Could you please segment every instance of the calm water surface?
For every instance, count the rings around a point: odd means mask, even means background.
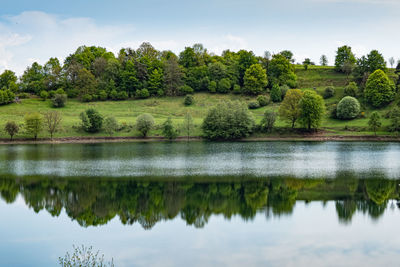
[[[0,146],[0,266],[57,266],[58,257],[72,250],[72,245],[90,245],[104,253],[106,258],[113,258],[117,266],[364,266],[397,266],[400,253],[400,208],[399,195],[400,173],[400,144],[392,143],[323,142],[319,143],[284,142],[192,143],[146,143]]]

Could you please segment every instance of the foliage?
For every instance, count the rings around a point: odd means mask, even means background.
[[[289,122],[292,128],[294,128],[296,122],[300,116],[301,112],[300,107],[300,102],[304,93],[301,90],[297,89],[292,89],[287,92],[286,96],[283,101],[279,108],[279,115],[282,120],[285,120]]]
[[[137,90],[136,93],[136,98],[143,99],[150,97],[150,94],[148,90],[146,89],[140,89],[142,90]]]
[[[179,94],[181,95],[192,94],[194,91],[192,87],[191,89],[191,87],[187,85],[184,85],[180,87],[179,90]]]
[[[92,108],[90,108],[80,114],[80,117],[82,122],[82,126],[83,130],[90,133],[94,133],[98,132],[102,129],[103,123],[103,116],[96,110]]]
[[[244,77],[244,83],[243,92],[246,94],[252,95],[256,95],[263,92],[268,84],[268,81],[266,72],[264,68],[259,64],[252,64],[246,71]]]
[[[252,101],[248,103],[248,108],[251,109],[256,109],[260,107],[260,105],[258,101]]]
[[[269,63],[268,68],[268,76],[270,83],[274,84],[283,85],[287,84],[290,88],[294,88],[296,86],[296,82],[297,78],[294,72],[294,69],[287,58],[279,54],[273,56]]]
[[[374,131],[376,137],[376,133],[378,129],[382,126],[381,118],[378,112],[374,111],[371,115],[369,121],[368,120],[368,125],[370,128],[370,129]]]
[[[272,87],[270,94],[271,100],[274,102],[281,102],[282,100],[282,94],[280,86],[278,84],[274,84]]]
[[[151,129],[154,127],[154,117],[149,114],[145,113],[138,116],[136,123],[136,128],[140,133],[142,137],[146,137]]]
[[[40,96],[44,102],[48,97],[49,95],[47,91],[43,90],[40,92]]]
[[[66,103],[67,99],[67,95],[65,94],[55,94],[53,98],[52,99],[52,103],[53,107],[57,108],[64,107]]]
[[[13,121],[8,121],[5,125],[4,130],[8,133],[6,134],[10,135],[10,140],[12,140],[14,135],[16,135],[19,131],[19,126]]]
[[[281,99],[283,100],[288,90],[290,90],[290,87],[286,85],[282,85],[281,87],[280,85],[281,95]]]
[[[7,89],[5,90],[0,90],[0,105],[12,103],[14,101],[15,97],[15,95],[11,90]]]
[[[326,55],[322,55],[320,58],[320,65],[323,66],[327,66],[328,64],[328,60]]]
[[[92,247],[86,247],[82,245],[81,247],[77,247],[73,245],[74,252],[71,256],[68,251],[64,257],[59,257],[59,264],[63,267],[105,267],[107,266],[114,267],[113,259],[107,263],[104,262],[104,255],[99,256],[99,251],[95,252],[92,251]]]
[[[400,109],[397,107],[396,107],[391,111],[390,118],[390,123],[389,130],[393,132],[400,132]]]
[[[237,102],[222,102],[215,107],[211,108],[207,114],[206,118],[204,119],[202,127],[205,138],[212,140],[225,139],[223,140],[238,139],[248,136],[252,131],[254,126],[254,121],[250,113],[247,108],[243,103]]]
[[[211,81],[209,84],[209,88],[208,88],[210,93],[216,93],[217,87],[217,83],[215,81]]]
[[[370,75],[367,81],[366,86],[364,93],[367,101],[375,107],[381,107],[386,105],[391,102],[394,98],[395,92],[395,88],[394,84],[382,70],[377,70]]]
[[[61,114],[57,111],[49,111],[44,114],[45,125],[47,129],[47,130],[50,134],[52,140],[53,137],[53,134],[59,130],[60,124],[62,119]]]
[[[28,134],[33,135],[34,139],[36,140],[39,133],[42,131],[43,127],[43,117],[39,113],[35,112],[34,113],[26,114],[24,120],[25,118],[25,129]]]
[[[346,64],[350,65],[354,65],[356,63],[356,59],[351,49],[351,47],[344,45],[346,46],[339,47],[336,54],[335,63],[335,67],[336,71],[341,72],[346,72]]]
[[[178,131],[174,126],[170,117],[168,117],[168,119],[163,123],[162,132],[164,137],[170,140],[176,139],[176,138],[178,135]]]
[[[217,92],[220,93],[228,93],[230,91],[231,87],[231,83],[230,79],[226,78],[222,78],[218,83]]]
[[[240,85],[236,84],[233,86],[233,93],[236,94],[241,94],[242,92]]]
[[[341,99],[337,106],[337,117],[344,120],[353,119],[357,117],[359,115],[360,111],[360,105],[357,99],[351,96],[345,96],[345,97]]]
[[[302,124],[309,130],[313,128],[317,129],[321,125],[322,117],[325,111],[325,106],[323,98],[314,91],[310,90],[305,90],[299,104],[300,108],[300,115],[299,119]]]
[[[183,126],[183,130],[186,136],[189,141],[191,133],[193,131],[194,127],[193,119],[190,113],[188,112],[185,114]]]
[[[193,104],[194,103],[194,99],[193,95],[186,95],[184,99],[184,104],[185,106],[189,106]]]
[[[261,129],[266,132],[271,132],[275,123],[277,115],[274,111],[270,111],[268,110],[266,111],[265,112],[263,118],[261,121]]]
[[[344,92],[344,96],[347,96],[356,97],[357,95],[358,88],[356,83],[355,82],[351,82],[345,87]]]
[[[104,128],[105,132],[111,136],[118,130],[118,123],[115,117],[109,116],[110,117],[106,117],[104,121]]]
[[[335,89],[332,87],[328,87],[326,88],[325,89],[323,94],[323,98],[326,99],[333,97],[335,94]]]
[[[269,97],[265,95],[260,95],[257,97],[257,101],[260,107],[263,107],[268,105],[270,101]]]

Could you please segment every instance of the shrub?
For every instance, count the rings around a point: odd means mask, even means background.
[[[369,127],[374,131],[375,137],[376,135],[376,131],[382,126],[381,119],[381,118],[378,112],[376,112],[376,111],[372,113],[368,122]]]
[[[269,97],[268,97],[264,95],[260,95],[257,97],[257,101],[260,107],[263,107],[268,105],[270,100]]]
[[[128,95],[127,92],[123,91],[120,91],[117,96],[118,100],[124,100],[128,99]]]
[[[119,127],[118,124],[117,120],[113,117],[106,117],[104,121],[104,128],[105,132],[111,136],[111,135],[117,131]]]
[[[394,107],[396,108],[392,109],[390,116],[390,122],[389,130],[393,132],[400,132],[400,109],[398,107]]]
[[[338,103],[337,108],[337,117],[340,119],[348,120],[349,119],[353,119],[359,115],[360,111],[360,105],[357,99],[353,97],[349,96],[346,96]]]
[[[51,90],[47,93],[49,93],[49,98],[53,98],[56,93],[55,90]]]
[[[281,92],[281,99],[283,100],[286,95],[287,91],[290,89],[289,86],[285,85],[281,85],[283,86],[280,86]]]
[[[75,88],[72,88],[68,90],[67,93],[68,98],[75,98],[79,96],[79,90]],[[53,95],[54,97],[54,94]]]
[[[149,91],[146,89],[140,89],[142,90],[137,90],[136,93],[136,98],[143,99],[145,99],[149,97],[150,95]]]
[[[164,96],[164,90],[160,89],[158,89],[157,92],[157,96],[162,97],[160,96]]]
[[[335,89],[332,87],[329,87],[325,88],[325,89],[323,93],[323,98],[326,99],[333,97],[335,93]]]
[[[241,89],[240,85],[236,84],[233,86],[233,93],[236,94],[241,94]]]
[[[154,126],[154,117],[149,114],[145,113],[138,116],[136,123],[136,127],[143,137],[146,137],[148,133]]]
[[[261,121],[261,130],[266,132],[270,132],[273,128],[274,124],[276,120],[277,115],[276,114],[274,111],[267,111],[269,110],[265,111],[263,118]]]
[[[189,106],[193,104],[194,100],[194,99],[193,95],[186,95],[184,99],[184,104],[185,106]]]
[[[29,98],[29,94],[24,92],[22,93],[20,93],[16,96],[19,96],[17,97],[21,99],[25,99]],[[49,95],[50,97],[50,94]]]
[[[107,100],[108,96],[106,91],[105,90],[101,90],[99,93],[99,100],[103,101]]]
[[[329,107],[329,112],[330,118],[337,119],[337,104],[334,104]]]
[[[47,91],[43,90],[40,92],[40,96],[44,102],[48,97],[49,95]]]
[[[231,87],[231,83],[230,79],[226,78],[221,79],[218,83],[218,85],[217,92],[220,93],[227,93],[229,92]]]
[[[270,95],[272,101],[275,102],[281,102],[282,100],[282,93],[280,88],[279,85],[275,84],[272,87]]]
[[[211,140],[223,139],[227,140],[232,139],[236,139],[246,137],[252,132],[254,125],[254,121],[250,113],[247,108],[243,103],[237,102],[229,102],[223,102],[209,110],[206,117],[203,122],[202,126],[204,137]]]
[[[356,83],[355,82],[351,82],[345,87],[344,92],[344,96],[347,96],[356,97],[357,95],[358,88]]]
[[[58,108],[64,107],[66,103],[67,99],[67,95],[65,94],[55,94],[54,98],[52,99],[52,103],[53,107]]]
[[[209,84],[209,91],[212,93],[216,93],[217,85],[218,84],[214,81],[211,81]]]
[[[55,93],[56,94],[66,94],[64,90],[61,88],[60,88],[56,90]]]
[[[178,136],[178,132],[176,128],[174,126],[170,117],[163,123],[163,130],[162,130],[164,137],[170,140],[174,139]]]
[[[82,96],[82,101],[85,102],[91,102],[93,100],[93,96],[89,94],[86,94]]]
[[[39,113],[35,112],[35,113],[26,114],[24,120],[25,118],[25,128],[27,133],[33,135],[33,136],[36,141],[38,134],[42,131],[43,125],[43,119],[41,115]]]
[[[255,101],[252,101],[248,103],[248,108],[251,109],[256,109],[260,107],[259,102]]]
[[[9,136],[10,134],[10,140],[12,140],[14,135],[16,135],[19,131],[19,127],[14,121],[11,121],[7,122],[4,128],[4,129],[8,134]]]
[[[370,75],[367,81],[364,93],[367,101],[375,107],[381,107],[386,105],[391,102],[394,98],[395,92],[395,88],[394,84],[382,70],[377,70]]]
[[[110,94],[109,94],[111,99],[113,100],[117,100],[118,98],[118,92],[114,89],[112,90],[111,90]]]
[[[96,110],[92,108],[91,108],[81,113],[80,116],[82,123],[82,127],[84,131],[91,133],[95,133],[100,131],[102,127],[103,123],[103,116]]]
[[[184,95],[193,93],[194,92],[193,88],[188,85],[184,85],[179,88],[180,95]]]

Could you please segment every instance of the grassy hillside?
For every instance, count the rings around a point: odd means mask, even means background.
[[[153,115],[158,126],[149,135],[156,136],[161,136],[160,125],[170,116],[177,127],[181,125],[186,112],[190,112],[196,125],[194,135],[201,135],[200,125],[207,113],[208,109],[222,100],[238,100],[246,102],[254,101],[256,97],[242,96],[230,94],[226,95],[203,93],[197,93],[195,97],[195,103],[187,108],[183,103],[183,97],[175,97],[153,98],[141,100],[113,101],[82,103],[77,100],[68,100],[66,107],[57,110],[61,112],[63,118],[62,123],[62,130],[54,136],[57,137],[100,136],[107,136],[104,132],[89,134],[79,129],[80,120],[78,115],[88,108],[93,107],[105,116],[114,116],[124,128],[113,136],[137,136],[138,134],[134,129],[136,117],[143,113],[149,113]],[[336,120],[329,118],[329,107],[340,100],[343,96],[343,89],[347,82],[347,76],[334,72],[333,67],[312,66],[306,71],[301,67],[296,67],[296,72],[300,89],[315,89],[321,94],[326,87],[334,84],[336,92],[334,97],[326,100],[327,112],[323,121],[322,128],[326,135],[371,135],[367,125],[371,108],[362,104],[365,117],[349,121]],[[25,114],[37,111],[42,113],[53,109],[49,100],[43,101],[37,98],[23,100],[18,104],[0,106],[0,138],[8,138],[7,134],[3,131],[6,121],[15,121],[22,125]],[[258,123],[261,119],[265,110],[271,110],[278,111],[279,105],[271,103],[267,107],[251,110]],[[273,135],[293,134],[282,129],[288,124],[278,119],[275,125],[279,128]],[[383,125],[381,135],[389,135],[384,130],[389,123],[388,119],[383,119]],[[379,110],[383,117],[392,106]],[[15,137],[20,138],[31,137],[22,132]],[[49,137],[48,133],[44,132],[38,137]]]

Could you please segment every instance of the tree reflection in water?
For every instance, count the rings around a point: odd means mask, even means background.
[[[225,219],[230,219],[234,216],[239,216],[244,220],[251,220],[259,213],[265,213],[267,219],[274,216],[288,215],[292,213],[297,201],[335,201],[336,210],[339,222],[346,224],[351,222],[353,216],[357,211],[367,214],[373,219],[377,219],[385,212],[389,199],[399,199],[398,181],[385,179],[379,173],[361,180],[350,174],[337,174],[337,179],[301,179],[286,177],[263,178],[241,177],[223,177],[139,178],[64,178],[28,177],[18,178],[0,177],[0,190],[1,198],[7,203],[13,203],[20,194],[27,205],[36,212],[46,210],[53,216],[59,216],[63,208],[70,218],[77,221],[83,227],[103,225],[117,216],[123,224],[131,225],[138,223],[145,229],[151,229],[157,222],[174,219],[179,216],[189,225],[200,228],[205,226],[212,215],[223,215]]]

